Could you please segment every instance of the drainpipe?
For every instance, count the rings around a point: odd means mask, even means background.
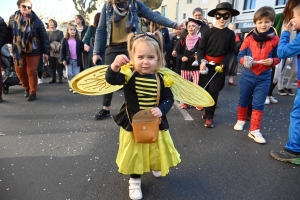
[[[178,10],[179,4],[179,0],[177,0],[176,7],[176,21],[178,24],[178,12],[179,8]]]

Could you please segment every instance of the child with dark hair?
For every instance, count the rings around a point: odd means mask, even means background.
[[[223,89],[225,82],[225,74],[224,70],[219,71],[220,73],[215,74],[216,67],[220,66],[223,68],[228,66],[230,58],[233,56],[235,49],[235,35],[233,31],[226,27],[228,20],[233,16],[239,15],[239,11],[233,9],[231,4],[227,2],[224,2],[217,5],[215,9],[211,10],[207,15],[216,19],[216,26],[207,30],[203,35],[197,52],[198,56],[198,62],[202,64],[200,64],[200,70],[205,72],[208,67],[208,72],[205,74],[201,74],[201,78],[199,80],[199,85],[205,88],[208,92],[213,98],[215,103],[218,101],[219,92]],[[204,107],[204,113],[202,117],[205,121],[204,127],[211,128],[214,126],[213,121],[216,104],[209,107]]]
[[[277,47],[279,39],[274,28],[271,26],[275,19],[275,11],[272,7],[264,6],[259,9],[255,12],[253,21],[256,28],[250,31],[242,44],[238,56],[238,60],[245,68],[243,69],[242,76],[240,83],[240,97],[237,116],[238,120],[234,127],[234,130],[241,131],[243,128],[246,121],[248,107],[253,94],[252,107],[252,113],[250,123],[250,131],[248,136],[258,143],[267,143],[260,131],[260,127],[263,115],[265,101],[268,93],[271,82],[271,69],[277,65],[280,61],[277,55]]]
[[[192,81],[197,85],[198,85],[200,73],[198,61],[195,65],[194,62],[196,59],[197,48],[198,48],[200,42],[200,38],[197,34],[198,30],[199,32],[200,27],[203,23],[202,21],[192,18],[188,18],[188,20],[186,23],[186,28],[189,34],[185,37],[180,39],[179,43],[176,50],[178,59],[182,61],[181,64],[181,75],[185,80]],[[188,104],[184,103],[181,106],[182,109],[186,109],[188,108]],[[197,110],[202,110],[202,107],[196,107]]]

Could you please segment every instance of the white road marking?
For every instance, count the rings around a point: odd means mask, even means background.
[[[181,106],[179,102],[175,101],[174,104],[183,116],[185,120],[193,120],[193,119],[186,110],[181,108],[180,106]]]

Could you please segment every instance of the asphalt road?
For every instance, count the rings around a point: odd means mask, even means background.
[[[94,120],[93,116],[102,106],[102,97],[96,96],[86,96],[69,93],[67,83],[52,85],[45,83],[38,86],[37,101],[29,102],[23,97],[24,91],[21,86],[10,87],[9,94],[3,96],[5,101],[0,104],[0,137],[0,200],[119,200],[128,199],[128,177],[118,173],[115,161],[118,148],[118,127],[111,118],[100,121]],[[247,199],[251,200],[262,199],[282,199],[295,200],[300,199],[300,166],[279,162],[270,157],[270,150],[279,150],[283,148],[288,138],[289,114],[295,97],[277,95],[275,89],[274,96],[279,100],[279,104],[266,105],[261,131],[267,141],[265,145],[258,144],[248,137],[249,123],[245,124],[246,130],[241,132],[234,131],[233,127],[236,121],[236,114],[239,95],[239,86],[235,87],[226,85],[220,95],[219,104],[214,121],[215,128],[209,129],[205,128],[203,119],[201,119],[202,111],[198,111],[194,108],[188,108],[184,114],[174,105],[168,115],[170,130],[174,143],[180,154],[182,161],[176,168],[171,168],[169,176],[162,178],[156,178],[150,173],[142,176],[142,187],[144,199],[154,200],[225,199]],[[123,91],[114,92],[111,114],[117,113],[122,104],[123,98]],[[234,81],[239,83],[240,76],[236,76]]]

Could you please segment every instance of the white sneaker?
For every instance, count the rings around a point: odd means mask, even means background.
[[[152,170],[153,175],[156,177],[161,177],[162,175],[161,171],[156,171]]]
[[[43,82],[41,78],[38,78],[38,85],[43,84]]]
[[[77,93],[74,89],[73,94],[77,94]]]
[[[245,121],[238,120],[234,127],[234,130],[241,131],[243,130],[243,126],[245,125]]]
[[[138,200],[142,199],[143,195],[142,197],[141,184],[141,179],[139,178],[133,179],[135,178],[130,178],[129,183],[129,195],[130,199],[134,200]]]
[[[69,90],[71,93],[73,91],[70,87]]]
[[[270,102],[275,104],[278,103],[278,100],[274,99],[276,98],[272,96],[269,97]]]
[[[248,137],[252,138],[252,139],[258,143],[262,143],[260,144],[266,143],[266,141],[263,137],[262,134],[261,134],[259,129],[252,131],[249,132]]]
[[[270,100],[269,96],[267,96],[265,102],[265,104],[270,104]]]

